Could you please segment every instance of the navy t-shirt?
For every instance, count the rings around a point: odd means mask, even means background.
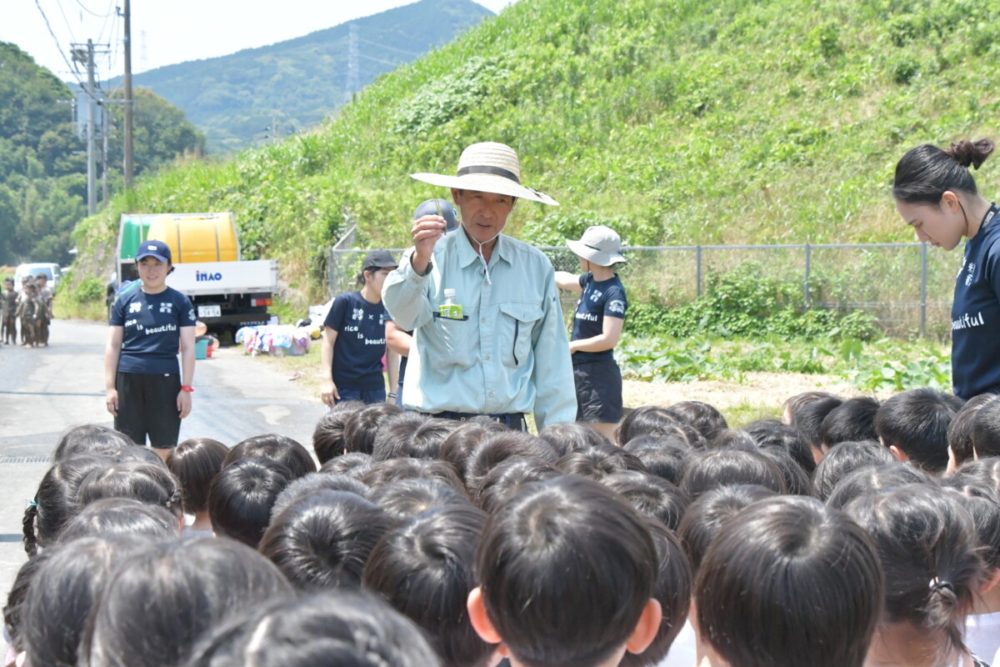
[[[994,203],[974,239],[966,241],[963,265],[957,277],[952,312],[952,373],[955,395],[965,399],[984,393],[1000,393],[1000,289],[1000,210]]]
[[[384,388],[385,384],[382,372],[382,358],[386,351],[385,322],[391,319],[381,302],[374,304],[370,303],[358,292],[338,294],[331,307],[323,325],[339,332],[334,347],[333,382],[339,387],[361,390],[370,390]]]
[[[585,339],[600,335],[603,331],[604,316],[609,316],[624,319],[628,306],[625,291],[617,275],[604,281],[594,281],[592,273],[588,272],[580,276],[579,282],[583,290],[575,312],[571,340]],[[613,350],[609,349],[601,352],[577,352],[572,355],[574,363],[589,361],[613,359]]]
[[[187,296],[170,287],[157,294],[147,294],[142,290],[140,281],[136,281],[130,288],[122,291],[117,297],[110,316],[110,325],[124,328],[123,342],[118,367],[120,373],[179,374],[178,352],[180,344],[180,327],[195,327],[196,321],[193,307]]]

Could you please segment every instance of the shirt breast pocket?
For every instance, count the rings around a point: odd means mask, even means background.
[[[505,365],[517,367],[525,363],[531,351],[531,334],[536,323],[543,317],[544,313],[540,305],[516,303],[500,304],[501,318],[499,335],[500,353]]]

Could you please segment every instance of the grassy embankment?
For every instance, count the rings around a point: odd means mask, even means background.
[[[896,218],[887,190],[894,163],[907,148],[918,143],[997,134],[999,70],[995,67],[993,27],[1000,18],[999,0],[863,0],[856,2],[795,0],[695,2],[691,0],[523,0],[446,47],[377,81],[319,130],[219,162],[186,162],[149,179],[78,228],[78,288],[103,272],[120,212],[234,209],[248,256],[279,257],[287,287],[282,299],[297,309],[322,298],[325,252],[350,224],[359,224],[361,246],[398,246],[406,243],[407,217],[419,200],[444,193],[407,178],[415,170],[452,172],[462,146],[479,139],[513,144],[522,155],[526,183],[552,194],[564,206],[552,209],[521,202],[508,229],[535,244],[558,243],[596,221],[613,225],[632,245],[908,241],[912,236]],[[870,263],[843,266],[843,275],[866,287],[865,298],[895,299],[903,286],[890,267]],[[650,273],[629,286],[637,299],[670,304],[671,296]],[[987,194],[997,189],[990,163],[979,180]],[[947,298],[947,284],[931,288]]]

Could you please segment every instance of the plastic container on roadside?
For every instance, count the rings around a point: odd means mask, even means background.
[[[195,352],[195,360],[202,360],[206,359],[209,355],[209,346],[210,348],[209,340],[205,339],[196,341]]]

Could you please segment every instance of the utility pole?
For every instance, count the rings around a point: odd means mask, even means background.
[[[96,116],[97,112],[95,76],[94,71],[94,45],[91,39],[88,39],[86,46],[75,44],[71,52],[74,62],[84,64],[87,70],[87,84],[86,88],[87,100],[87,121],[85,134],[87,161],[87,193],[88,215],[94,215],[96,211],[95,189],[96,171]]]
[[[132,188],[134,170],[133,155],[133,104],[131,54],[131,23],[130,0],[124,0],[124,77],[123,82],[124,94],[124,186],[127,191]]]
[[[102,208],[107,206],[109,194],[108,187],[108,162],[109,140],[109,115],[105,107],[105,111],[102,115],[102,121],[103,125],[102,132],[103,138],[102,161]]]

